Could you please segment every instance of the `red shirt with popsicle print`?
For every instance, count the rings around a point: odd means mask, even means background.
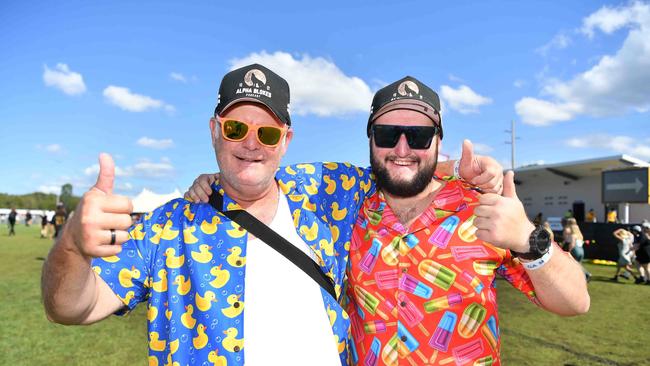
[[[500,344],[495,286],[495,274],[499,274],[537,304],[532,284],[522,265],[507,251],[476,239],[473,212],[480,194],[460,180],[446,180],[431,204],[408,229],[404,227],[387,204],[381,192],[376,193],[365,201],[354,228],[350,250],[347,294],[350,299],[347,310],[350,316],[353,336],[352,361],[354,365],[490,365],[500,365]]]

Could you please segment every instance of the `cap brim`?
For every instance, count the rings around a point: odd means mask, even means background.
[[[395,110],[412,110],[423,114],[430,118],[435,124],[440,124],[440,116],[439,112],[433,107],[427,103],[419,100],[413,99],[399,99],[388,103],[381,107],[373,116],[371,122],[373,122],[382,115],[388,112]]]
[[[269,109],[274,115],[278,120],[284,124],[291,125],[281,118],[279,113],[270,105],[258,99],[254,98],[246,97],[238,98],[232,101],[222,108],[222,113],[223,113],[236,104],[243,102],[250,102],[259,104],[263,105]],[[216,115],[216,108],[215,113]]]

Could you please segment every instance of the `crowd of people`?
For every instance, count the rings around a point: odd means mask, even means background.
[[[613,234],[618,240],[618,257],[615,274],[610,280],[617,281],[621,277],[627,280],[634,278],[634,283],[650,285],[650,222],[645,221],[640,225],[634,225],[628,230],[621,228],[617,229]],[[637,273],[634,273],[635,268]]]

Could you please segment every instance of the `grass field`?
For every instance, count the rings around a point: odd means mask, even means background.
[[[631,281],[616,283],[607,280],[613,273],[613,267],[587,265],[594,276],[589,286],[591,297],[591,310],[587,315],[574,318],[562,318],[539,310],[502,280],[498,282],[499,292],[498,297],[501,323],[503,365],[650,365],[650,286],[633,285]],[[141,306],[126,318],[112,317],[98,324],[81,327],[67,327],[49,323],[45,317],[40,298],[40,275],[42,265],[51,245],[49,240],[39,238],[38,228],[19,226],[15,237],[8,237],[6,227],[0,227],[0,295],[3,300],[0,304],[0,365],[145,365],[147,353],[145,307]]]

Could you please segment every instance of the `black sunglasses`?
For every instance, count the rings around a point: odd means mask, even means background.
[[[371,126],[371,132],[376,146],[383,148],[392,148],[396,146],[402,134],[406,136],[408,144],[411,149],[428,149],[430,146],[434,136],[442,131],[439,126],[410,126],[375,124]]]

